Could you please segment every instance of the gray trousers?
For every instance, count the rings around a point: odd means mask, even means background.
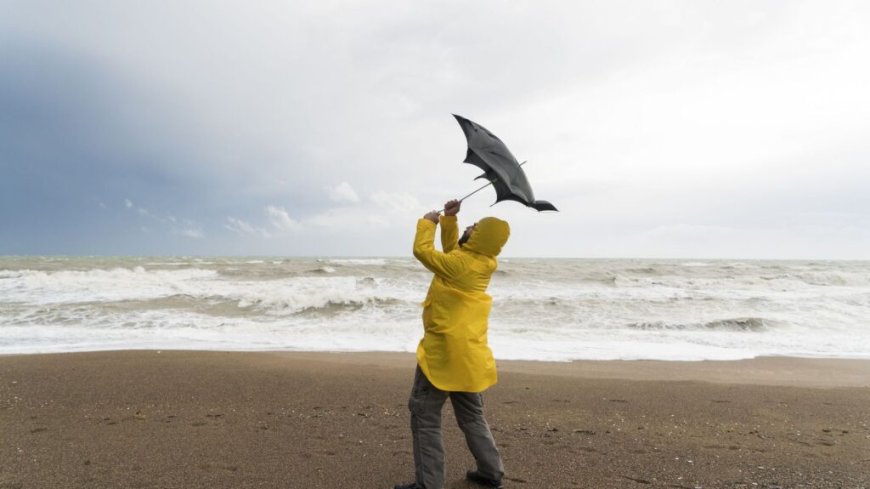
[[[446,399],[450,398],[458,424],[465,436],[467,444],[476,462],[478,471],[486,478],[502,480],[504,469],[499,452],[483,413],[483,399],[481,393],[455,392],[441,391],[431,384],[418,366],[415,373],[414,383],[408,405],[411,413],[411,427],[413,438],[413,450],[417,484],[426,489],[442,489],[444,485],[445,466],[441,424],[442,420],[442,409]]]

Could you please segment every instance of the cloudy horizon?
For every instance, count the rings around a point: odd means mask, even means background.
[[[538,199],[553,201],[560,213],[537,213],[511,201],[491,207],[495,193],[485,190],[463,204],[462,223],[492,214],[511,221],[513,233],[505,256],[784,259],[870,259],[870,63],[870,5],[856,1],[440,2],[327,1],[314,3],[203,1],[184,2],[10,1],[0,9],[0,255],[196,255],[409,256],[416,218],[479,187],[478,168],[464,164],[465,140],[451,113],[467,116],[499,135],[522,162]]]

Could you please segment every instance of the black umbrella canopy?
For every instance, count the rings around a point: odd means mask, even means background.
[[[496,203],[506,200],[513,200],[540,211],[548,210],[557,211],[556,207],[547,201],[535,200],[533,192],[526,176],[516,159],[500,139],[484,127],[463,117],[453,114],[467,138],[468,150],[464,162],[477,166],[483,170],[484,174],[476,178],[484,178],[490,181],[496,191]]]

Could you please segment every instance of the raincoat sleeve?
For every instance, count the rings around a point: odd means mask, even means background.
[[[413,250],[413,254],[425,267],[440,277],[447,279],[452,279],[458,276],[464,270],[464,265],[460,257],[455,254],[451,255],[437,251],[434,247],[434,236],[436,228],[436,224],[427,219],[419,219],[417,223],[417,227]]]
[[[444,253],[449,253],[457,247],[459,234],[458,229],[457,216],[447,216],[445,215],[440,217],[441,229],[441,239],[442,249]]]

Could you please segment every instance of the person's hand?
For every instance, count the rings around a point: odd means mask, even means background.
[[[427,213],[422,218],[427,219],[431,221],[436,224],[440,221],[439,220],[440,213],[434,210]]]
[[[453,199],[449,201],[444,204],[444,216],[453,216],[457,215],[460,210],[461,205],[461,201]]]

